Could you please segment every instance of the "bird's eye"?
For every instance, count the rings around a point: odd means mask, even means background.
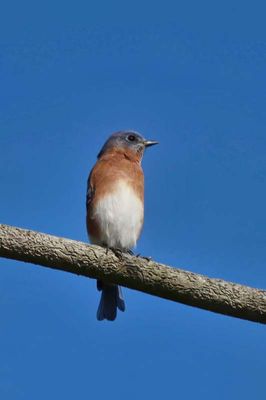
[[[136,137],[133,135],[129,135],[128,138],[128,140],[132,142],[136,140]]]

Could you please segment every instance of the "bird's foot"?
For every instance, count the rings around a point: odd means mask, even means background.
[[[150,257],[144,256],[140,255],[142,254],[137,254],[136,256],[137,258],[141,258],[149,262],[150,261],[152,260],[152,257],[148,256]]]
[[[122,259],[124,255],[129,255],[134,256],[134,252],[131,250],[123,250],[119,248],[113,247],[106,247],[106,255],[108,255],[108,252],[111,251],[120,259]]]
[[[110,250],[114,253],[117,258],[121,260],[123,258],[124,254],[126,254],[128,253],[123,251],[119,248],[109,247]]]
[[[129,249],[130,250],[126,250],[125,253],[130,255],[133,256],[134,256],[134,252],[133,251]]]

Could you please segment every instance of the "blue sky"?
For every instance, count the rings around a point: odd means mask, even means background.
[[[208,275],[262,288],[266,286],[266,177],[265,95],[266,91],[266,46],[265,3],[259,2],[166,1],[162,2],[44,2],[15,2],[2,6],[0,21],[0,140],[1,222],[70,238],[86,241],[85,218],[85,193],[87,176],[104,141],[114,130],[131,128],[139,131],[148,138],[160,141],[160,146],[149,149],[143,163],[146,179],[146,209],[144,229],[137,251],[164,263]],[[134,399],[138,398],[235,399],[261,398],[265,391],[266,346],[264,326],[210,313],[124,289],[127,311],[113,323],[98,323],[95,317],[99,295],[92,280],[0,258],[0,397],[7,400],[61,398]]]

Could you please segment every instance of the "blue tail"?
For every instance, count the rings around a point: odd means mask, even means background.
[[[97,285],[98,290],[102,291],[101,298],[97,312],[97,318],[100,322],[105,319],[111,321],[115,320],[117,313],[117,308],[122,311],[125,311],[125,303],[123,299],[121,288],[117,285],[107,284],[102,282],[98,280]]]

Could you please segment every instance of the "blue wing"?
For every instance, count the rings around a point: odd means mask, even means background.
[[[93,191],[90,180],[91,176],[91,174],[90,174],[87,182],[87,186],[86,199],[86,207],[88,211],[89,206],[93,196]]]

